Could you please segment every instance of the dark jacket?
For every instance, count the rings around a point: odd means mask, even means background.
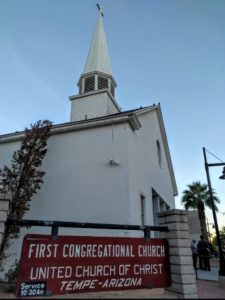
[[[198,243],[197,247],[198,249],[198,253],[201,255],[209,255],[210,251],[209,249],[209,245],[208,241],[203,239],[204,240],[200,240]]]

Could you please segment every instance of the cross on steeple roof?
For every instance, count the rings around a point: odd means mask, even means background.
[[[98,8],[100,13],[102,16],[103,17],[104,17],[102,5],[99,5],[98,3],[96,4]]]

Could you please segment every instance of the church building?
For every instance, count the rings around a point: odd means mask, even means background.
[[[41,188],[31,201],[31,206],[24,219],[59,221],[84,222],[141,225],[157,225],[157,213],[169,209],[175,208],[175,197],[178,193],[160,104],[156,104],[127,111],[122,111],[116,100],[116,81],[113,77],[104,29],[102,16],[100,12],[84,69],[78,81],[79,94],[70,96],[71,108],[70,120],[66,123],[53,125],[48,143],[48,151],[44,159],[42,167],[45,172],[44,181]],[[24,132],[17,132],[0,136],[0,169],[5,165],[10,166],[13,152],[19,148]],[[22,237],[26,233],[50,233],[50,228],[31,228],[22,230],[21,239],[16,241],[9,250],[19,257]],[[112,235],[119,236],[126,234],[115,230]],[[108,236],[108,231],[103,233]]]

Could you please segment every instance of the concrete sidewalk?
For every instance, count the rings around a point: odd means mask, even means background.
[[[202,280],[217,281],[219,280],[218,275],[219,267],[211,267],[211,271],[209,271],[197,270],[197,275],[196,279]]]
[[[219,284],[219,261],[217,258],[213,258],[210,260],[211,270],[209,271],[205,271],[198,269],[196,273],[196,279],[198,294],[199,299],[225,299],[225,288],[222,288]]]
[[[201,299],[225,299],[225,289],[219,286],[219,282],[218,281],[206,280],[197,280],[197,284],[198,298]]]

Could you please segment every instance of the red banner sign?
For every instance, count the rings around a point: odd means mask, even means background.
[[[20,269],[17,284],[17,296],[21,297],[40,296],[56,294],[116,290],[126,289],[149,288],[168,287],[170,284],[170,277],[168,247],[166,239],[153,239],[146,241],[142,238],[127,238],[74,236],[60,236],[55,240],[47,235],[26,235],[24,238],[20,263]]]

